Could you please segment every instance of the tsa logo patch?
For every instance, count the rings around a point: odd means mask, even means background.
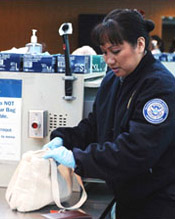
[[[167,105],[163,100],[159,99],[153,99],[149,101],[144,105],[143,112],[144,118],[149,122],[153,124],[157,124],[161,123],[166,120],[166,119],[168,115],[169,110]]]

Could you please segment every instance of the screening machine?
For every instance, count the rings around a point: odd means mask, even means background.
[[[104,74],[100,73],[80,74],[73,74],[74,78],[72,93],[72,100],[66,100],[65,95],[65,74],[52,74],[16,72],[0,72],[0,186],[6,186],[12,174],[16,167],[16,165],[25,151],[40,149],[43,145],[49,141],[49,137],[52,130],[58,127],[73,126],[77,124],[84,116],[86,116],[91,109],[94,99],[97,90]]]

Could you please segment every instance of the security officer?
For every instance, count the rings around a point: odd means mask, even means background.
[[[103,179],[112,190],[116,199],[117,218],[124,219],[169,219],[175,218],[175,80],[172,74],[157,60],[156,60],[148,49],[149,43],[149,32],[154,29],[153,21],[147,20],[136,10],[122,9],[124,10],[116,9],[109,13],[105,18],[102,23],[98,24],[93,31],[93,39],[101,48],[106,62],[111,70],[105,77],[98,91],[92,112],[75,127],[58,128],[51,133],[51,141],[45,146],[51,149],[45,156],[45,158],[52,158],[59,163],[63,164],[74,169],[76,173],[84,177],[90,177]]]

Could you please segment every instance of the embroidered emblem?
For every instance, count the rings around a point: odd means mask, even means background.
[[[153,99],[149,101],[144,105],[143,110],[143,114],[145,119],[149,122],[153,124],[157,124],[161,123],[166,120],[167,116],[168,116],[169,110],[167,104],[161,99],[160,99],[156,98],[158,99]]]

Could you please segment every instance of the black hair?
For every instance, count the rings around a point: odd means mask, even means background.
[[[92,34],[92,38],[93,42],[97,45],[103,45],[107,42],[109,42],[113,44],[122,44],[125,40],[133,46],[137,45],[137,40],[140,36],[145,38],[145,50],[148,50],[149,44],[149,32],[153,30],[154,28],[154,23],[150,20],[145,20],[141,13],[135,9],[134,10],[130,9],[116,9],[112,11],[104,18],[103,22],[99,24],[93,29]]]

